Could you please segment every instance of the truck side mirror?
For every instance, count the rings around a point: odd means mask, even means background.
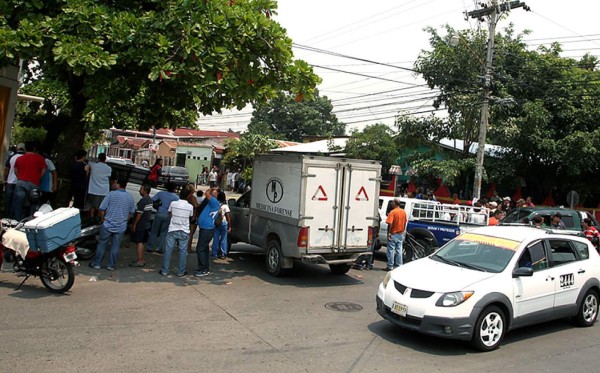
[[[232,198],[233,199],[229,199],[228,201],[228,205],[231,207],[232,206],[236,206],[236,200]]]

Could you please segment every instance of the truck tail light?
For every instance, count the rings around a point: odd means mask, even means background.
[[[369,226],[368,229],[368,240],[367,245],[370,247],[373,243],[374,238],[376,230],[375,229],[373,226]]]
[[[301,248],[305,248],[308,246],[309,238],[309,227],[302,227],[298,235],[297,242],[297,247]]]

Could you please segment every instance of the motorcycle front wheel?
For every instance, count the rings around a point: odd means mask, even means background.
[[[62,257],[53,256],[47,258],[44,262],[42,266],[41,280],[44,286],[50,291],[56,293],[63,293],[69,290],[73,286],[74,282],[75,276],[72,264],[66,262]]]

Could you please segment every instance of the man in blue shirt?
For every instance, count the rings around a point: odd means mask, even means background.
[[[179,196],[175,193],[176,185],[171,182],[165,184],[166,191],[161,191],[152,197],[153,202],[158,202],[159,204],[151,229],[150,236],[147,243],[147,252],[151,252],[155,251],[159,253],[164,253],[166,238],[170,221],[169,205],[173,202],[179,200]]]
[[[118,189],[109,193],[103,200],[99,208],[99,215],[102,225],[99,236],[99,241],[94,259],[90,262],[89,266],[95,269],[99,269],[109,243],[111,241],[108,264],[106,269],[112,271],[116,268],[116,263],[122,239],[127,227],[128,220],[132,217],[136,210],[136,207],[132,196],[126,190],[127,181],[124,176],[119,176],[117,180]]]
[[[220,204],[216,198],[218,191],[215,187],[205,192],[205,196],[206,204],[199,216],[198,221],[199,234],[196,252],[197,256],[198,268],[195,273],[195,277],[202,277],[209,274],[209,244],[214,235],[214,220],[217,213],[219,214]]]

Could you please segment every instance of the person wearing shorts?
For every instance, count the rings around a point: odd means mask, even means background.
[[[142,267],[145,265],[144,256],[144,247],[149,237],[150,223],[150,219],[153,209],[153,201],[149,195],[151,191],[151,187],[149,184],[145,184],[140,187],[139,193],[142,197],[137,204],[136,214],[132,228],[132,242],[136,243],[137,256],[137,260],[131,262],[129,266],[132,267]]]

